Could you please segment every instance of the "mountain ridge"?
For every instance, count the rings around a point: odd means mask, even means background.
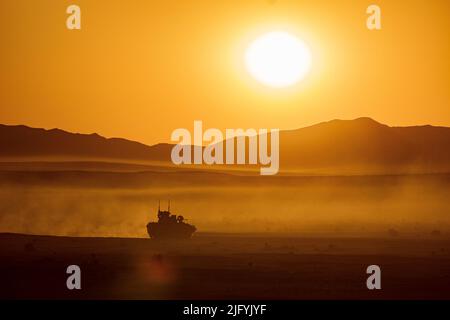
[[[336,119],[297,129],[280,131],[280,166],[285,169],[290,168],[306,169],[340,167],[357,168],[361,167],[386,168],[393,170],[417,167],[420,172],[450,171],[450,127],[423,125],[401,127],[385,125],[368,117],[361,117],[351,120]],[[51,129],[35,128],[24,125],[8,125],[0,124],[0,159],[11,158],[46,158],[89,159],[112,159],[116,160],[170,163],[170,155],[173,145],[168,143],[159,143],[150,146],[140,142],[117,137],[107,138],[95,133],[87,134],[70,132],[56,128]]]

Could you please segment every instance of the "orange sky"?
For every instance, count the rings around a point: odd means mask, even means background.
[[[149,143],[168,141],[173,130],[180,127],[192,128],[193,120],[204,120],[204,127],[231,128],[296,128],[335,118],[346,119],[367,116],[391,125],[433,124],[450,126],[450,42],[450,0],[412,1],[352,1],[216,0],[166,1],[122,0],[69,1],[45,0],[6,0],[0,2],[0,123],[50,128],[57,127],[70,131],[123,137]],[[269,89],[258,83],[247,74],[243,64],[245,47],[258,35],[271,30],[287,30],[309,44],[313,55],[313,67],[308,77],[293,87],[286,89]],[[382,31],[366,30],[366,6],[376,2],[382,9]],[[80,5],[82,12],[82,31],[66,30],[66,7],[73,3]]]

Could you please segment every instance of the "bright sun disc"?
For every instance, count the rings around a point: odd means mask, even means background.
[[[261,36],[251,43],[246,52],[245,57],[245,62],[247,69],[252,76],[263,84],[273,87],[279,88],[293,85],[305,77],[311,66],[311,54],[309,49],[306,44],[296,37],[285,32],[271,32]]]

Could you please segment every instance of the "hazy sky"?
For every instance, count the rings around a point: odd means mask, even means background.
[[[58,0],[1,0],[0,5],[0,123],[17,124],[48,128],[58,127],[70,131],[123,137],[149,143],[168,141],[173,130],[181,127],[192,128],[194,119],[203,120],[206,127],[229,128],[296,128],[335,118],[350,119],[366,115],[389,125],[433,124],[450,126],[450,0],[401,1],[361,0],[346,1],[224,0],[167,0],[163,1],[121,0],[62,1]],[[259,35],[272,30],[285,30],[304,40],[312,50],[313,65],[310,74],[302,81],[289,89],[271,89],[263,86],[250,77],[244,68],[244,54],[246,46]],[[366,27],[366,7],[376,2],[382,9],[382,31],[369,31]],[[82,30],[69,31],[66,27],[66,7],[74,2],[82,8]]]

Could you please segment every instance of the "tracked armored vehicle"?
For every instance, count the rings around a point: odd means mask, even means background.
[[[186,223],[184,217],[180,215],[171,214],[170,209],[170,200],[169,202],[167,211],[162,211],[159,204],[158,209],[158,222],[149,222],[147,225],[147,231],[150,238],[155,239],[189,239],[196,230],[196,226]]]

